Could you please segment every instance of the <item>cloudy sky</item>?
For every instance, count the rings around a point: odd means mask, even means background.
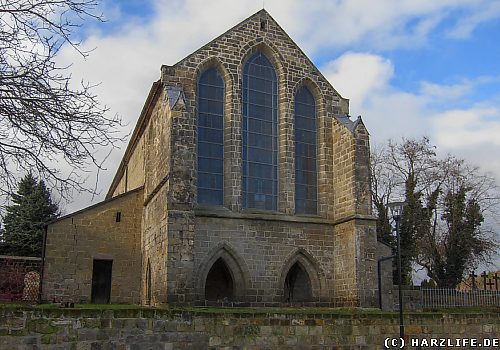
[[[351,116],[361,115],[372,135],[372,143],[379,144],[391,138],[427,135],[442,153],[451,153],[463,157],[500,177],[500,102],[500,1],[479,0],[265,0],[265,8],[306,53],[340,93],[351,101]],[[64,49],[60,57],[61,63],[72,63],[71,71],[76,80],[83,79],[100,84],[95,90],[102,102],[128,122],[127,132],[133,129],[152,83],[159,78],[161,64],[171,65],[263,7],[263,1],[187,0],[135,0],[119,1],[105,0],[100,7],[107,21],[103,23],[87,23],[76,33],[86,48],[95,49],[85,61],[71,48]],[[66,206],[65,211],[70,212],[103,199],[125,149],[127,144],[112,154],[106,165],[109,170],[100,176],[101,195],[93,199],[82,195]]]

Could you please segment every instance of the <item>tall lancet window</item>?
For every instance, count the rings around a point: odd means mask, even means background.
[[[217,70],[213,68],[209,68],[200,75],[198,82],[198,95],[197,104],[198,104],[197,133],[197,200],[199,204],[223,205],[223,146],[224,82]]]
[[[256,53],[247,60],[243,72],[243,95],[242,158],[243,162],[242,179],[243,207],[271,210],[277,210],[278,186],[278,157],[277,89],[277,76],[273,66],[266,56],[261,53]]]
[[[306,86],[302,86],[296,93],[294,106],[295,112],[295,207],[296,213],[303,214],[317,214],[317,134],[316,110],[314,98]]]

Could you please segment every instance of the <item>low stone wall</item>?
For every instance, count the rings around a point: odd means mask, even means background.
[[[184,309],[170,310],[138,309],[105,310],[85,309],[55,309],[0,307],[0,349],[76,349],[80,350],[109,349],[123,350],[148,349],[361,349],[382,349],[386,337],[397,337],[399,333],[398,313],[364,312],[357,310],[319,309],[236,309]],[[487,313],[460,313],[454,314],[432,313],[413,313],[405,315],[406,333],[410,338],[476,338],[480,340],[498,338],[500,334],[500,313],[491,311]]]

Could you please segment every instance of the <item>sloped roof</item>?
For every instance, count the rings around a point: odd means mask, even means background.
[[[361,117],[362,116],[358,116],[356,120],[351,120],[349,115],[334,115],[335,119],[337,120],[349,130],[353,133],[358,125],[363,123]]]

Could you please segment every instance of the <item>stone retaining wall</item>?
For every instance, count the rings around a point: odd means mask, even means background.
[[[391,313],[317,309],[259,309],[218,309],[160,310],[148,309],[137,310],[40,309],[4,307],[0,309],[0,349],[77,349],[81,350],[108,349],[132,350],[139,349],[352,349],[382,349],[385,338],[399,336],[399,314]],[[411,338],[476,338],[480,340],[498,338],[500,334],[500,312],[454,314],[432,313],[413,313],[405,315],[406,333]]]

